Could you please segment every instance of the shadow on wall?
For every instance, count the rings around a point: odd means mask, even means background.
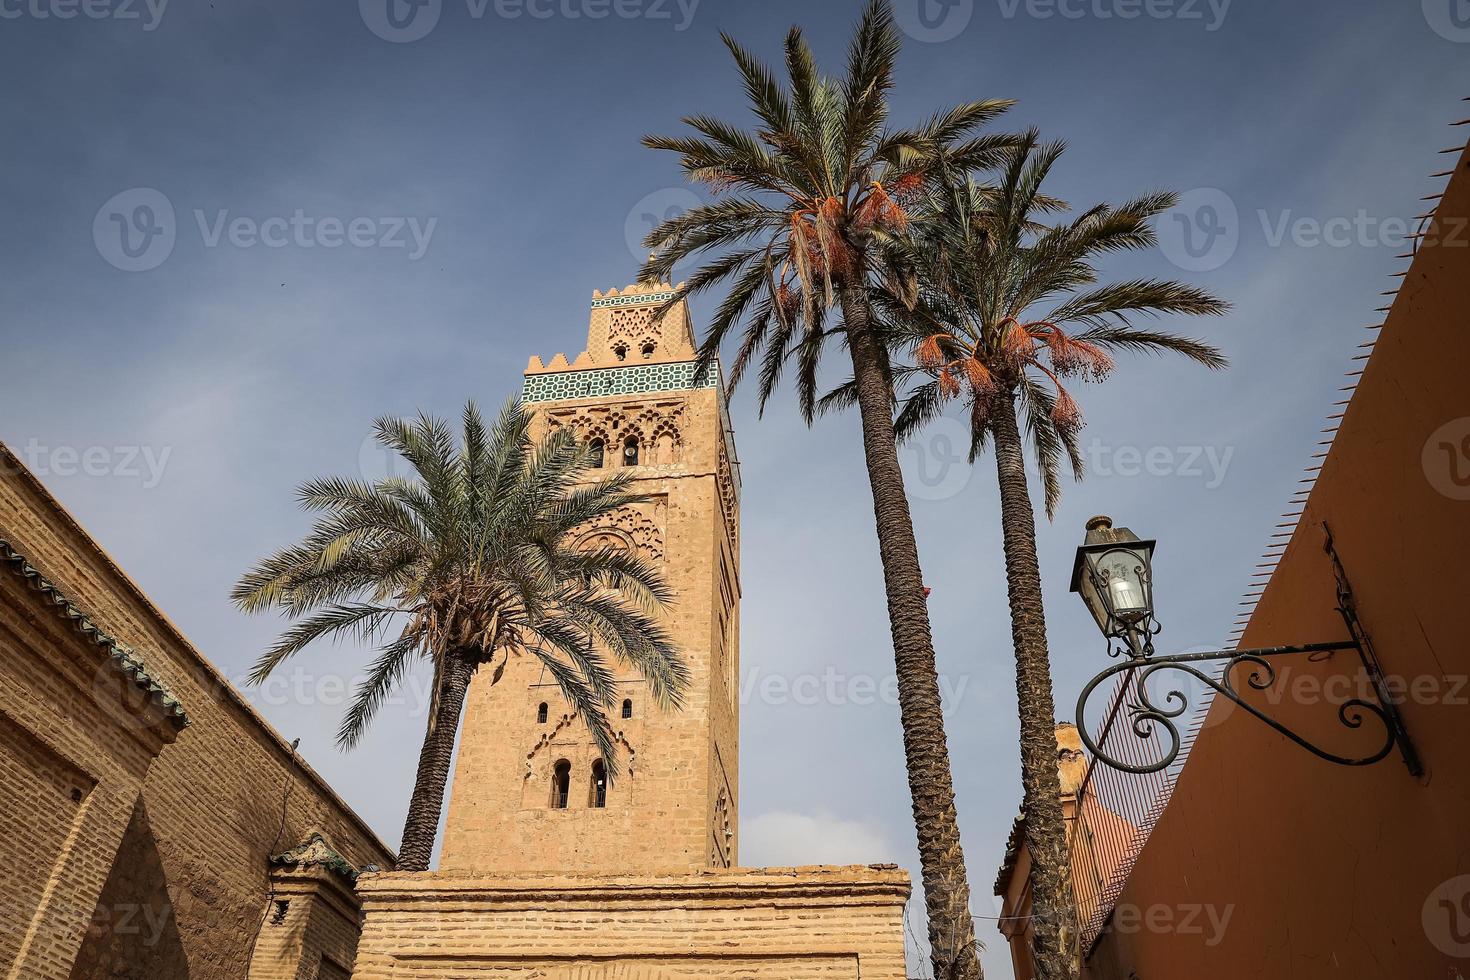
[[[186,980],[189,969],[169,893],[162,861],[149,823],[145,804],[139,799],[73,966],[70,980]]]

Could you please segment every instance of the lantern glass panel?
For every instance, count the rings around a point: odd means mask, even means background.
[[[1089,567],[1088,573],[1080,576],[1077,580],[1076,587],[1087,608],[1095,620],[1100,630],[1106,635],[1111,632],[1109,608],[1099,592],[1094,575]]]
[[[1113,619],[1125,624],[1133,624],[1147,617],[1151,612],[1151,586],[1147,556],[1141,549],[1115,548],[1104,553],[1095,560],[1094,584]]]

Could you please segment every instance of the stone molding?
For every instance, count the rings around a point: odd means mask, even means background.
[[[907,873],[892,865],[874,865],[714,870],[682,875],[469,875],[446,873],[379,872],[362,874],[356,884],[363,902],[380,909],[409,909],[428,902],[444,913],[498,906],[506,908],[535,908],[554,900],[559,907],[596,909],[616,905],[745,905],[757,900],[768,905],[808,907],[826,905],[885,905],[906,903],[912,889]]]

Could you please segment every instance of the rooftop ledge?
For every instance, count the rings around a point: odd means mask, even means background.
[[[364,872],[357,881],[358,893],[365,901],[379,905],[431,901],[447,912],[450,905],[515,905],[554,896],[558,902],[619,903],[686,902],[690,900],[792,900],[808,904],[825,900],[843,904],[905,902],[910,894],[909,874],[893,864],[858,866],[814,866],[779,868],[743,868],[655,874],[471,874],[455,872]]]

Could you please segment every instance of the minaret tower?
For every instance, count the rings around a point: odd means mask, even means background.
[[[631,467],[636,490],[651,497],[586,529],[585,542],[634,548],[661,565],[677,596],[667,622],[693,676],[682,711],[662,711],[636,671],[621,674],[619,705],[611,713],[623,775],[606,787],[592,737],[533,656],[514,657],[497,683],[483,676],[470,688],[440,867],[457,872],[643,873],[733,867],[736,861],[739,701],[739,485],[731,430],[718,368],[697,376],[693,335],[687,304],[680,302],[656,323],[652,314],[671,297],[673,286],[659,285],[593,293],[587,349],[571,362],[559,353],[547,365],[533,355],[525,375],[522,400],[535,414],[537,431],[565,427],[602,449],[604,467]]]

